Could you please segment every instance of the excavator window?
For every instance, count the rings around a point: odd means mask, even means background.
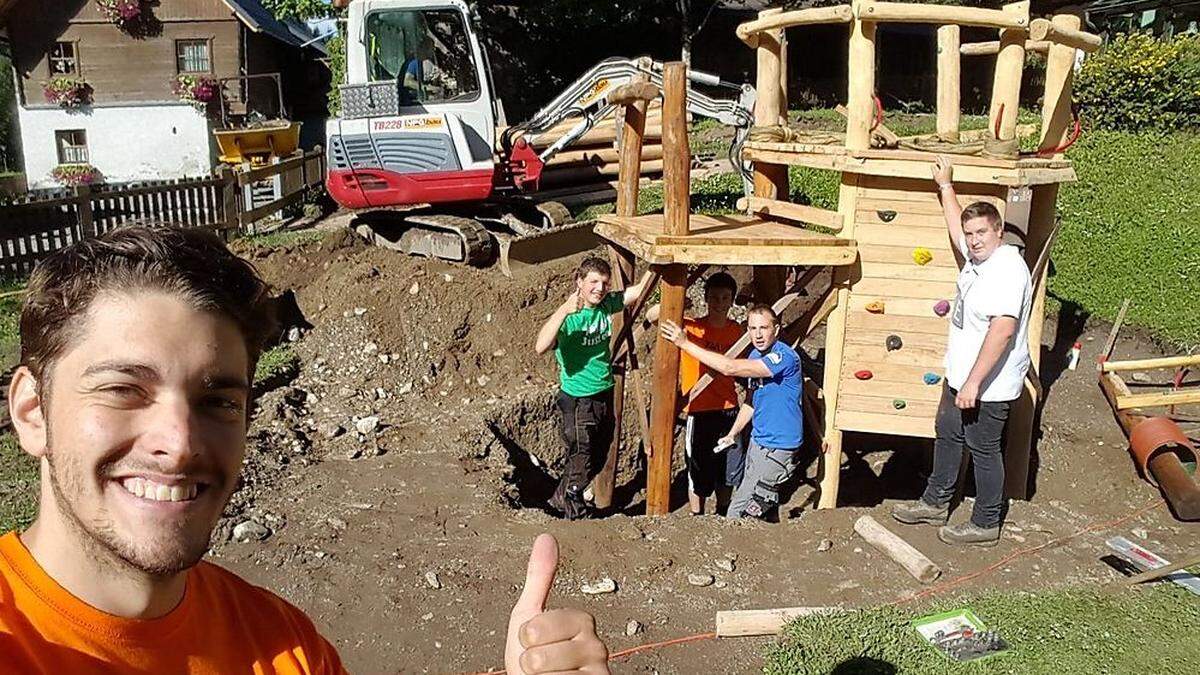
[[[370,13],[366,23],[366,40],[369,72],[372,81],[398,81],[401,105],[409,105],[469,101],[479,95],[479,76],[464,18],[459,11],[445,9],[383,10]]]

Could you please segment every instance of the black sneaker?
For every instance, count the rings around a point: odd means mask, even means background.
[[[943,525],[948,522],[949,512],[949,505],[933,506],[919,499],[914,501],[903,502],[894,506],[891,511],[891,515],[896,521],[906,524],[918,524],[923,523],[937,525]]]

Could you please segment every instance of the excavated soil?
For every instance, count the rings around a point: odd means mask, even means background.
[[[539,532],[550,531],[560,540],[562,558],[552,603],[586,608],[597,616],[600,633],[613,650],[712,630],[716,610],[792,606],[871,606],[910,596],[926,588],[852,534],[853,521],[865,513],[890,526],[886,509],[896,500],[916,497],[929,467],[929,444],[885,437],[849,437],[840,510],[813,510],[814,456],[776,523],[726,521],[715,516],[691,517],[681,508],[664,518],[644,517],[644,467],[632,418],[624,431],[629,449],[619,461],[614,509],[600,519],[571,523],[557,520],[541,509],[564,459],[553,410],[554,360],[532,352],[535,330],[569,292],[573,259],[559,261],[513,281],[497,273],[417,259],[365,246],[345,230],[333,230],[316,242],[291,247],[241,249],[278,290],[293,290],[308,327],[290,332],[299,367],[290,380],[261,395],[254,418],[243,483],[227,510],[214,543],[215,560],[303,607],[339,649],[352,673],[481,671],[501,665],[506,616],[518,592],[529,545]],[[1048,321],[1045,377],[1048,393],[1037,457],[1036,491],[1030,501],[1012,503],[1002,543],[991,550],[957,550],[938,542],[934,528],[894,528],[943,567],[945,580],[979,570],[1009,554],[1130,513],[1154,498],[1157,492],[1136,476],[1119,430],[1099,393],[1091,363],[1109,328],[1065,311],[1062,322]],[[1160,506],[1113,529],[1090,533],[1020,558],[951,591],[1023,590],[1110,582],[1116,574],[1100,562],[1104,538],[1120,532],[1173,559],[1188,551],[1200,528],[1179,522]],[[732,639],[671,646],[630,656],[621,671],[682,672],[703,663],[705,672],[751,672],[761,669],[766,639]],[[1120,358],[1160,354],[1155,344],[1126,329],[1116,351]],[[594,596],[581,594],[580,584],[606,577],[616,580],[616,593]],[[1084,344],[1083,366],[1064,371],[1066,351],[1077,339]],[[265,540],[233,534],[247,520],[267,528]],[[716,582],[703,588],[689,585],[688,574],[712,574]],[[822,336],[818,331],[805,346],[818,359]],[[684,481],[677,472],[674,503],[682,508]]]

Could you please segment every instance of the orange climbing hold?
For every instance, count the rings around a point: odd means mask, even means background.
[[[878,314],[884,314],[885,310],[885,303],[881,300],[877,300],[867,304],[865,308],[869,313]]]

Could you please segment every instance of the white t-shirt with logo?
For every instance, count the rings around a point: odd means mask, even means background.
[[[944,361],[946,382],[952,389],[960,390],[965,383],[979,355],[992,318],[1006,315],[1018,320],[1018,328],[998,362],[981,384],[979,400],[989,402],[1013,400],[1019,398],[1030,363],[1028,343],[1028,329],[1032,300],[1032,287],[1030,271],[1023,257],[1015,246],[1002,244],[982,264],[971,261],[964,236],[959,238],[959,246],[966,260],[957,280],[957,295],[952,309],[947,350]]]

